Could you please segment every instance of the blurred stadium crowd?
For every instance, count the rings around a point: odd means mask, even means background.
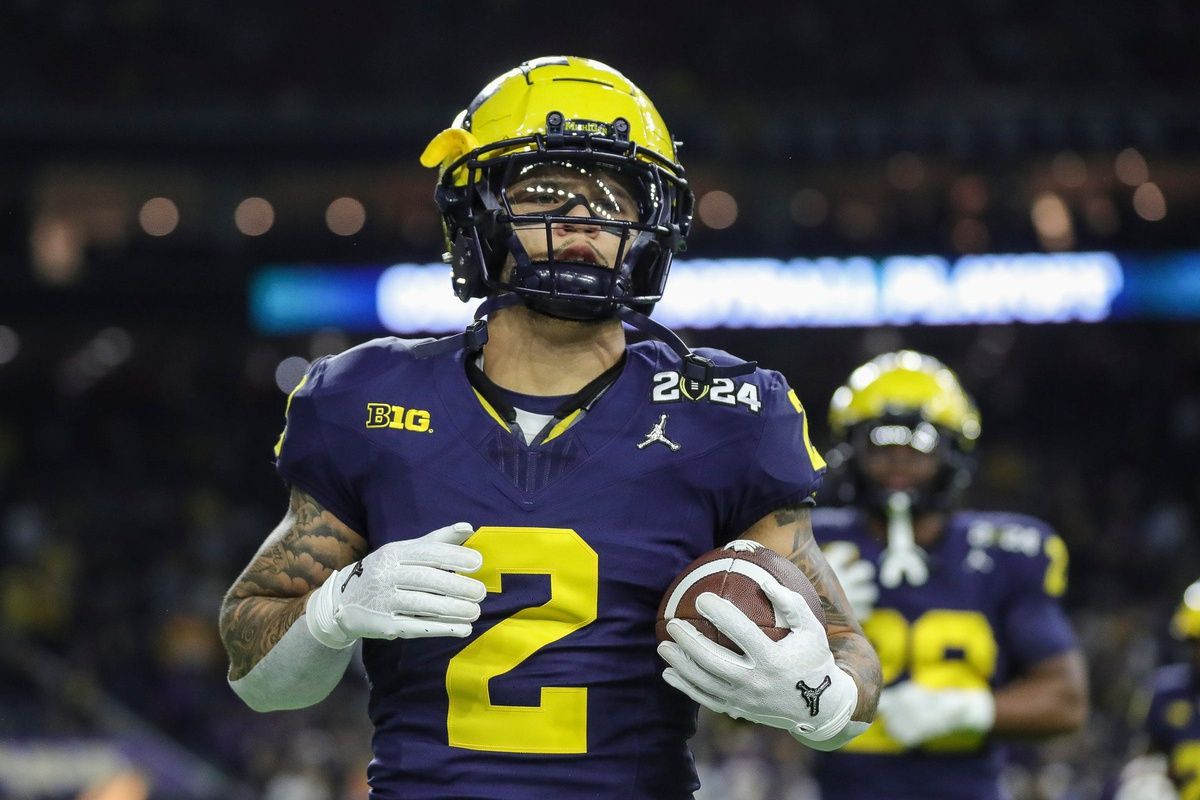
[[[367,337],[337,333],[265,339],[248,328],[245,279],[261,263],[433,260],[440,251],[428,177],[414,165],[425,138],[445,125],[482,79],[528,56],[563,48],[609,60],[652,91],[680,137],[702,202],[692,253],[713,256],[1195,247],[1200,195],[1200,110],[1190,99],[1199,65],[1200,6],[1180,0],[1094,4],[1082,18],[1077,3],[973,0],[934,10],[865,3],[765,4],[751,15],[732,5],[708,17],[646,7],[606,9],[602,26],[543,13],[535,25],[508,0],[478,4],[479,27],[462,24],[462,6],[363,2],[352,12],[336,4],[14,1],[0,11],[0,150],[0,206],[0,786],[46,755],[58,776],[10,796],[57,800],[134,762],[154,765],[153,798],[336,800],[365,797],[364,766],[370,755],[363,677],[357,672],[323,705],[286,716],[253,714],[224,685],[226,662],[214,625],[221,594],[283,512],[286,494],[269,461],[284,409],[275,367],[289,355],[312,359]],[[1172,655],[1165,622],[1183,587],[1200,575],[1200,330],[1194,322],[1121,324],[841,330],[706,331],[690,337],[781,369],[818,420],[835,386],[863,359],[901,346],[922,349],[954,366],[983,411],[981,469],[969,497],[974,506],[1024,511],[1048,519],[1071,547],[1068,605],[1090,660],[1094,712],[1085,734],[1018,752],[1009,782],[1018,800],[1093,799],[1131,747],[1130,700],[1153,666]],[[708,718],[694,743],[708,800],[811,799],[805,760],[791,741],[752,727]],[[367,222],[338,235],[326,210],[340,195],[361,197]],[[265,230],[248,234],[233,210],[248,195],[274,202]],[[146,200],[173,196],[178,219],[163,236],[146,226]],[[98,763],[80,755],[95,742],[117,743]]]

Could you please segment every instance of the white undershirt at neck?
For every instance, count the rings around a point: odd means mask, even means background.
[[[537,413],[514,407],[515,421],[527,445],[531,445],[540,432],[555,418],[553,414],[547,414]],[[484,355],[481,351],[474,362],[482,373],[484,364]]]
[[[527,444],[531,445],[538,435],[555,416],[551,414],[538,414],[514,407],[515,420]]]

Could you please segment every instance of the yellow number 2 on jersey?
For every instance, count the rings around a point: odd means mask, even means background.
[[[598,555],[573,529],[482,526],[466,543],[483,554],[483,567],[472,575],[484,583],[489,593],[502,591],[501,574],[541,574],[550,576],[550,600],[539,606],[525,608],[493,625],[450,660],[445,678],[449,703],[447,723],[448,742],[451,746],[475,750],[528,753],[567,754],[587,752],[587,687],[542,687],[538,706],[496,705],[490,699],[489,680],[514,669],[539,650],[596,620],[599,584]]]

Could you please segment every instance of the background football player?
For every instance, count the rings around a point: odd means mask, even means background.
[[[1170,800],[1200,796],[1200,580],[1189,586],[1171,620],[1170,627],[1172,637],[1187,647],[1188,659],[1161,667],[1154,673],[1144,704],[1141,744],[1146,753],[1134,759],[1123,769],[1114,800]]]
[[[971,474],[970,453],[980,432],[980,415],[951,370],[932,358],[909,350],[883,355],[858,368],[832,397],[829,422],[838,445],[831,456],[842,482],[830,488],[848,507],[815,510],[813,530],[847,592],[881,660],[885,685],[877,719],[865,735],[819,761],[818,777],[825,800],[968,798],[1000,798],[1000,755],[994,740],[1004,736],[1036,737],[1073,731],[1084,723],[1088,705],[1085,666],[1068,621],[1057,601],[1066,588],[1067,551],[1061,539],[1039,520],[1017,514],[970,511],[955,508]]]
[[[614,69],[586,59],[554,57],[531,61],[496,78],[425,150],[421,162],[440,171],[435,198],[444,220],[454,289],[461,299],[486,298],[467,332],[441,340],[378,339],[314,364],[291,397],[275,463],[291,489],[290,510],[228,593],[220,616],[233,689],[256,710],[296,708],[318,702],[336,685],[360,638],[371,685],[370,714],[375,727],[372,798],[687,798],[698,784],[685,742],[694,730],[696,702],[787,731],[815,748],[832,749],[864,729],[875,713],[879,664],[812,537],[808,509],[825,464],[808,442],[804,410],[781,376],[717,351],[694,352],[646,316],[661,295],[672,255],[681,248],[690,225],[692,197],[666,127],[646,96]],[[698,555],[738,536],[753,538],[795,560],[813,580],[828,611],[824,629],[798,594],[774,590],[772,600],[795,633],[772,643],[737,608],[711,595],[700,610],[746,650],[736,657],[673,620],[674,642],[655,649],[654,621],[660,596],[677,573]],[[796,683],[820,684],[830,681],[816,708],[808,708]],[[627,345],[622,321],[661,338]]]

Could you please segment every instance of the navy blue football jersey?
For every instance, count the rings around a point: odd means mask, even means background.
[[[778,506],[812,499],[824,464],[809,443],[804,410],[779,373],[764,370],[736,379],[718,379],[704,392],[680,379],[681,361],[670,349],[654,341],[631,345],[620,374],[588,410],[566,419],[528,445],[468,381],[462,351],[432,355],[418,343],[381,338],[315,363],[291,399],[276,466],[286,481],[307,492],[376,548],[462,520],[478,529],[467,544],[484,554],[478,577],[489,589],[470,639],[365,640],[375,752],[368,774],[374,800],[601,798],[668,800],[691,797],[698,784],[686,741],[694,733],[696,705],[662,681],[653,625],[661,596],[677,574],[698,556],[738,535]],[[719,363],[738,363],[720,351],[701,351]]]
[[[944,535],[928,554],[930,577],[924,586],[881,587],[875,610],[861,624],[880,657],[884,686],[912,679],[932,688],[995,688],[1040,661],[1075,647],[1075,637],[1058,600],[1066,587],[1067,550],[1061,539],[1039,520],[1017,514],[962,511],[950,515]],[[817,772],[824,800],[936,800],[940,798],[991,800],[1004,797],[999,782],[1001,753],[988,737],[956,733],[908,750],[888,736],[880,719],[868,731],[837,752],[821,756]],[[862,510],[848,508],[814,510],[812,528],[821,546],[844,541],[856,546],[861,557],[875,564],[877,575],[885,546],[868,531]]]
[[[1200,682],[1189,664],[1176,664],[1160,668],[1155,672],[1145,726],[1153,750],[1164,754],[1168,757],[1171,779],[1183,797],[1192,797],[1200,793]]]

